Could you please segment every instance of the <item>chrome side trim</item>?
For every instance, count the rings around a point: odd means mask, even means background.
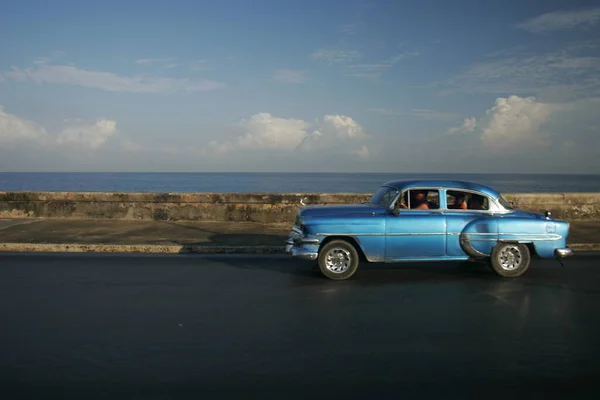
[[[508,233],[504,232],[504,233],[501,232],[497,234],[499,235],[512,236],[523,236],[532,237],[536,236],[543,237],[549,236],[550,237],[555,237],[560,238],[563,237],[557,234],[544,233],[540,234],[528,233]]]
[[[538,234],[516,233],[480,233],[476,232],[472,233],[452,232],[443,233],[444,232],[402,233],[372,233],[350,232],[342,232],[336,233],[324,232],[320,232],[315,234],[318,236],[389,236],[421,236],[444,235],[452,236],[461,235],[469,236],[473,241],[494,241],[499,239],[490,239],[478,238],[478,236],[491,236],[498,237],[505,240],[511,240],[511,237],[515,237],[514,240],[545,240],[550,241],[559,240],[563,238],[561,235],[555,234]],[[318,240],[314,239],[304,239],[303,241],[307,243],[318,243]]]
[[[438,256],[436,257],[405,257],[386,259],[384,263],[393,263],[414,262],[418,262],[441,261],[459,261],[468,260],[470,256]]]
[[[385,236],[385,233],[349,233],[342,232],[338,233],[316,233],[315,236]]]
[[[432,232],[424,233],[369,233],[347,233],[341,232],[339,233],[317,233],[316,236],[420,236],[443,235],[447,234],[443,232],[437,233]]]
[[[437,233],[433,232],[425,232],[423,233],[388,233],[384,235],[389,236],[425,236],[442,235],[446,235],[446,233],[444,232]]]
[[[523,237],[519,238],[508,238],[488,239],[484,239],[470,238],[471,241],[484,242],[493,242],[497,241],[502,242],[516,242],[533,241],[537,242],[542,241],[554,241],[562,239],[560,238],[532,238]]]

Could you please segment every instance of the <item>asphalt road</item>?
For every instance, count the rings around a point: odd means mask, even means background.
[[[566,260],[564,269],[555,261],[536,261],[525,276],[515,280],[501,280],[483,267],[436,263],[370,266],[359,271],[352,280],[340,282],[326,280],[311,270],[311,263],[280,256],[212,256],[184,255],[168,256],[96,254],[5,254],[0,254],[0,398],[125,398],[129,399],[176,398],[186,395],[196,398],[304,398],[379,398],[387,396],[456,397],[474,393],[494,398],[515,398],[533,394],[565,398],[594,397],[600,392],[600,255],[579,255]]]

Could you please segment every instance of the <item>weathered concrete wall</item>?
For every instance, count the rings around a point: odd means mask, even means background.
[[[504,194],[504,196],[518,208],[538,212],[551,211],[554,217],[568,220],[587,219],[600,219],[600,192],[593,192],[591,193],[530,193]]]
[[[274,223],[293,223],[302,198],[308,205],[322,205],[362,203],[368,200],[371,194],[327,194],[313,193],[291,194],[255,193],[110,193],[88,192],[0,192],[0,217],[69,218],[140,220],[184,220]],[[539,212],[550,209],[555,217],[568,220],[579,219],[600,219],[600,192],[598,193],[551,193],[505,194],[506,198],[520,208]]]

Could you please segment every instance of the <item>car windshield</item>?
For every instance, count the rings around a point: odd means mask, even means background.
[[[514,208],[511,202],[509,202],[501,193],[498,199],[500,204],[500,205],[506,209],[510,210],[514,209]]]
[[[369,202],[370,205],[378,206],[383,208],[387,208],[398,193],[397,189],[392,187],[382,186],[374,193]]]

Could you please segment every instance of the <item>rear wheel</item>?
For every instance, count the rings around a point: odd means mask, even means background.
[[[518,243],[499,243],[494,249],[491,255],[491,267],[495,273],[503,277],[509,277],[511,278],[521,276],[528,268],[530,263],[531,257],[528,247],[526,245]]]
[[[337,280],[342,280],[350,278],[357,271],[359,262],[359,255],[353,245],[343,240],[334,240],[323,246],[319,253],[318,262],[321,273],[330,279]]]

